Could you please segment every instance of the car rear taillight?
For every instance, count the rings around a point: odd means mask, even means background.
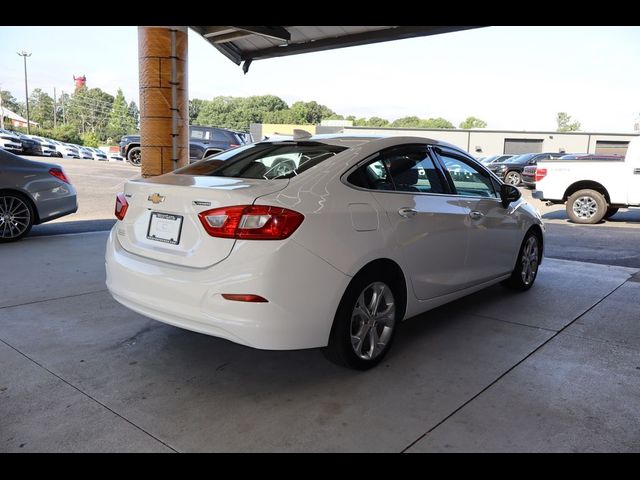
[[[68,184],[72,184],[71,183],[62,170],[58,168],[50,168],[49,170],[49,174]]]
[[[238,144],[229,144],[229,146],[232,148],[241,146]]]
[[[253,205],[235,206],[225,207],[204,211],[199,214],[200,220],[208,234],[214,237],[259,240],[281,240],[289,237],[300,225],[304,219],[303,214],[281,207]]]
[[[535,172],[535,181],[538,182],[544,178],[547,174],[547,169],[545,168],[537,168]]]
[[[123,220],[126,214],[128,207],[128,203],[123,193],[118,193],[116,197],[115,208],[115,215],[118,220]]]

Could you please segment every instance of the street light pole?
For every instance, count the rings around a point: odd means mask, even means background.
[[[24,62],[25,84],[26,109],[27,117],[27,133],[30,134],[30,124],[29,105],[28,94],[27,77],[27,73],[26,58],[32,55],[23,50],[22,52],[17,52],[18,55],[23,57]]]

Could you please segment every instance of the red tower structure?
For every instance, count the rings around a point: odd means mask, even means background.
[[[84,75],[77,77],[74,74],[73,79],[74,79],[75,85],[76,90],[85,86],[86,84],[86,76]]]

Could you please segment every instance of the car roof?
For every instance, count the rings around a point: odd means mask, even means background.
[[[446,147],[462,152],[468,155],[464,150],[452,144],[426,137],[403,136],[371,134],[316,134],[306,138],[293,139],[293,138],[266,139],[255,143],[267,143],[280,144],[306,142],[317,142],[332,145],[352,147],[377,140],[392,138],[403,138],[409,143],[413,142]]]

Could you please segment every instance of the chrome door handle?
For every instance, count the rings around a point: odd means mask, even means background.
[[[470,217],[475,220],[480,219],[485,216],[484,215],[482,212],[476,211],[471,211],[469,214]]]
[[[414,216],[418,213],[416,209],[410,208],[400,208],[398,211],[399,215],[400,215],[406,218],[410,218]]]

